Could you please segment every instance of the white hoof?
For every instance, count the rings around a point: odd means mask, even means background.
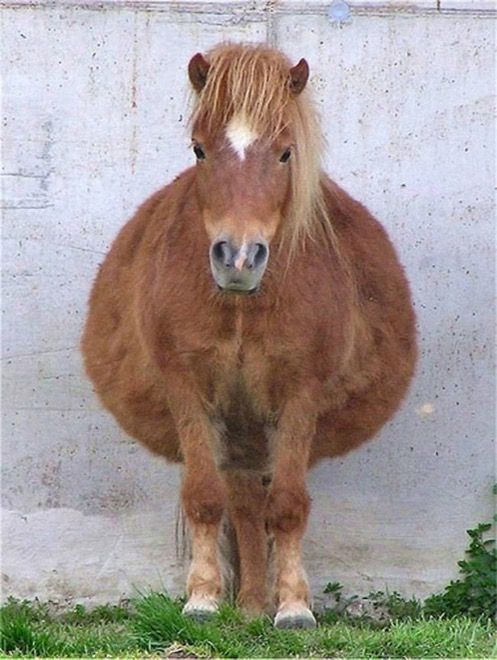
[[[305,606],[283,606],[278,611],[274,620],[274,627],[281,629],[307,629],[316,627],[316,621],[314,616],[309,608]]]
[[[197,621],[204,621],[210,618],[217,613],[219,606],[218,602],[215,599],[207,597],[198,597],[192,596],[185,605],[182,611],[183,614]]]

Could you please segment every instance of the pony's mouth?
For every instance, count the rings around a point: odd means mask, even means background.
[[[223,287],[218,284],[217,287],[220,292],[224,294],[254,295],[258,290],[257,286],[249,289],[243,288],[233,285],[227,287]]]

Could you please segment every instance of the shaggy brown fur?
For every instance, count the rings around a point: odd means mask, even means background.
[[[207,156],[145,202],[120,232],[98,273],[91,296],[89,313],[82,344],[86,368],[100,398],[126,432],[166,459],[185,463],[181,498],[193,536],[193,559],[187,589],[190,598],[185,611],[197,616],[216,609],[222,588],[216,546],[221,517],[228,513],[237,532],[241,572],[239,602],[246,610],[258,612],[267,606],[266,575],[268,530],[275,537],[277,625],[312,625],[308,587],[299,555],[310,504],[305,485],[306,469],[321,459],[346,453],[371,438],[396,411],[411,380],[416,356],[414,318],[407,281],[386,232],[365,208],[323,175],[319,166],[321,139],[310,102],[301,91],[307,79],[305,63],[293,68],[283,55],[266,47],[224,45],[190,63],[190,78],[199,96],[191,121],[194,141]],[[258,292],[251,296],[217,292],[209,267],[209,246],[219,235],[229,235],[235,242],[261,236],[272,246],[269,261]],[[235,156],[225,136],[226,124],[236,115],[259,135],[242,162]],[[279,156],[291,148],[291,159],[284,165]]]

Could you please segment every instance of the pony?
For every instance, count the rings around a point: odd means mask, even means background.
[[[219,542],[224,521],[229,520],[236,542],[239,582],[237,605],[250,616],[272,610],[277,628],[315,626],[301,546],[311,504],[305,481],[308,469],[322,459],[347,453],[374,436],[399,407],[412,377],[416,358],[415,320],[407,278],[385,231],[366,209],[326,176],[321,163],[325,144],[307,88],[309,66],[304,58],[293,66],[284,54],[265,45],[223,43],[189,60],[188,71],[194,97],[190,123],[195,164],[144,202],[114,240],[93,284],[82,345],[86,370],[104,406],[112,413],[124,431],[167,460],[182,464],[181,503],[191,537],[191,562],[187,579],[185,614],[201,619],[217,611],[224,592]]]

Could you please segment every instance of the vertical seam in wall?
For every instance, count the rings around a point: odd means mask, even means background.
[[[131,158],[130,165],[132,175],[135,174],[138,151],[137,133],[138,129],[136,107],[137,109],[137,93],[138,71],[138,59],[139,41],[138,36],[140,18],[139,11],[133,11],[133,35],[131,71],[131,79],[130,100],[131,110],[130,114],[131,120],[130,151]]]
[[[266,39],[268,44],[273,47],[277,47],[277,33],[275,25],[276,17],[276,13],[274,10],[275,0],[269,0],[266,5],[265,11],[266,17]]]

